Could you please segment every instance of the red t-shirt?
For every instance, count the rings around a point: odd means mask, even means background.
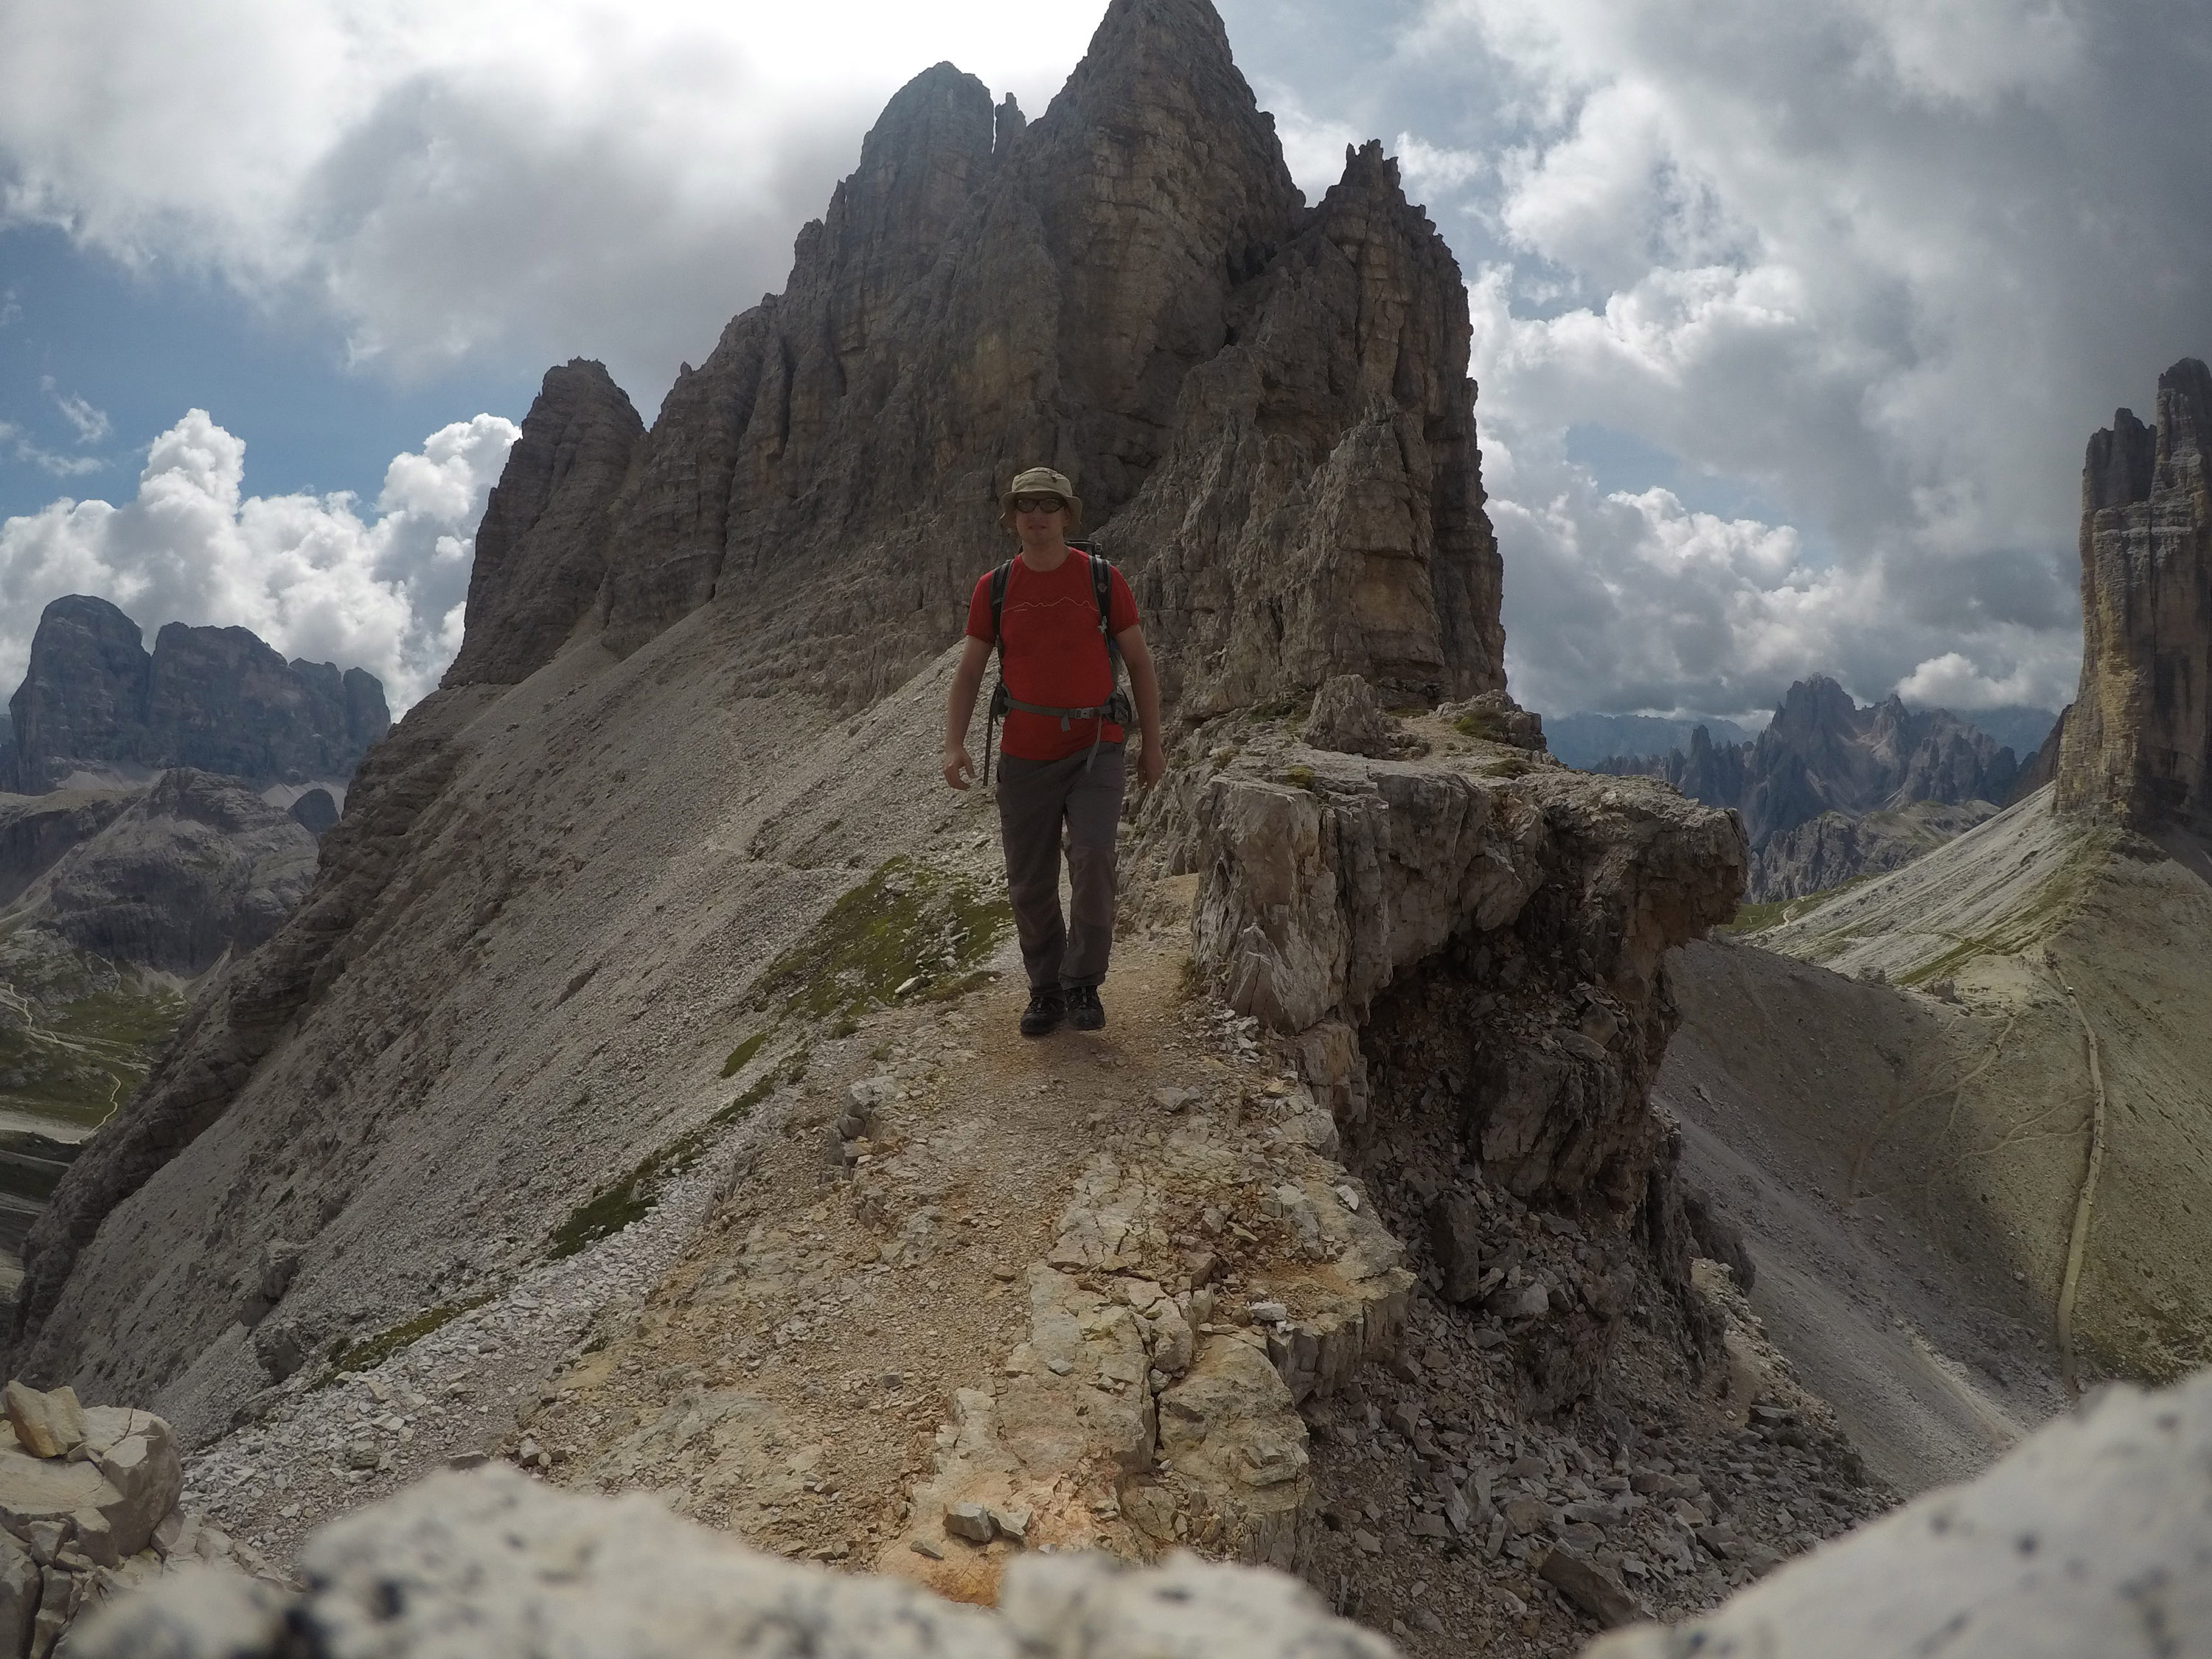
[[[1048,573],[1035,572],[1019,555],[1012,562],[1000,615],[1006,635],[1000,670],[1012,697],[1041,707],[1075,708],[1103,705],[1113,689],[1111,669],[1098,629],[1098,615],[1088,555],[1072,548],[1060,565]],[[1041,761],[1057,760],[1091,747],[1097,720],[1072,720],[1064,732],[1058,718],[1010,711],[1002,729],[1001,750],[1010,757]],[[1118,569],[1111,571],[1109,627],[1116,636],[1139,623],[1133,597]],[[974,587],[966,634],[988,643],[994,643],[988,571]],[[1113,744],[1124,740],[1121,726],[1108,720],[1098,740]]]

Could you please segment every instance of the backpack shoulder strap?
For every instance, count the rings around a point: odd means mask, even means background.
[[[988,600],[993,632],[993,646],[1003,655],[1002,611],[1010,577],[1012,561],[1006,561],[995,567],[989,575]]]
[[[1114,567],[1102,556],[1086,549],[1098,617],[1099,630],[1105,643],[1110,667],[1119,670],[1120,650],[1111,629],[1112,583]]]

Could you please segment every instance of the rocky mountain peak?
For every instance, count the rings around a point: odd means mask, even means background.
[[[517,681],[554,653],[597,594],[605,574],[605,515],[644,427],[632,404],[599,362],[578,358],[548,371],[489,498],[477,532],[465,614],[471,618],[498,617],[497,627],[471,627],[442,683],[447,686]]]
[[[1496,550],[1481,504],[1463,281],[1441,238],[1406,198],[1379,143],[1352,153],[1345,180],[1310,211],[1206,0],[1115,0],[1063,89],[1036,122],[949,64],[925,70],[893,98],[824,215],[799,233],[789,285],[733,319],[701,368],[679,376],[652,429],[592,476],[607,482],[530,538],[491,536],[492,556],[563,579],[487,578],[471,590],[468,641],[452,683],[513,682],[545,661],[580,624],[624,653],[719,599],[744,607],[749,683],[805,686],[848,707],[883,694],[956,639],[972,582],[1004,553],[996,492],[1022,464],[1050,463],[1076,479],[1091,533],[1133,580],[1170,696],[1188,713],[1316,687],[1334,672],[1360,672],[1395,696],[1462,696],[1503,687]],[[509,463],[521,502],[549,501],[543,444],[522,443]]]
[[[77,771],[136,773],[185,765],[260,785],[346,778],[391,722],[380,682],[361,669],[285,659],[248,629],[167,624],[148,653],[138,626],[109,601],[74,594],[49,604],[33,637],[26,678],[11,701],[15,785],[24,793],[43,793]]]
[[[2204,454],[2212,432],[2212,373],[2202,361],[2185,358],[2160,376],[2155,432],[2124,409],[2090,441],[2084,465],[2080,540],[2084,648],[2079,693],[2064,724],[2057,769],[2057,800],[2062,810],[2149,830],[2169,824],[2212,833],[2212,501]]]

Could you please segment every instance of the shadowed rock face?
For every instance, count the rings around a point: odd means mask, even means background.
[[[2212,436],[2212,368],[2186,358],[2160,375],[2155,431],[2124,409],[2090,441],[2084,466],[2080,542],[2084,649],[2078,697],[2066,720],[2057,771],[2060,809],[2148,829],[2166,824],[2212,831],[2212,480],[2207,480],[2206,444]]]
[[[78,769],[190,767],[263,784],[349,776],[368,748],[391,724],[381,684],[365,671],[283,659],[246,629],[166,625],[148,654],[137,624],[106,600],[80,595],[55,599],[42,614],[24,681],[11,701],[17,787],[26,793],[45,793]]]
[[[519,681],[553,655],[595,598],[605,573],[606,514],[645,428],[629,401],[598,362],[579,359],[549,371],[489,500],[476,539],[463,647],[441,682],[447,686]]]
[[[143,796],[39,877],[20,902],[36,924],[76,947],[110,959],[193,978],[230,951],[241,954],[267,939],[306,890],[316,869],[314,837],[289,815],[234,781],[180,768],[165,772]]]
[[[787,289],[733,319],[701,368],[682,372],[603,520],[595,507],[619,446],[618,421],[603,422],[600,459],[567,487],[572,511],[535,517],[526,538],[509,531],[519,503],[555,499],[544,482],[582,395],[547,384],[485,521],[465,646],[450,683],[521,678],[586,615],[583,576],[603,567],[593,615],[607,645],[624,653],[719,595],[760,614],[760,678],[805,684],[849,705],[888,690],[957,632],[971,583],[1001,552],[996,493],[1018,465],[1048,462],[1074,477],[1100,549],[1132,575],[1170,698],[1193,714],[1359,672],[1395,698],[1464,696],[1503,686],[1498,567],[1479,480],[1463,281],[1435,228],[1407,201],[1378,144],[1348,156],[1345,179],[1310,210],[1291,182],[1272,126],[1232,62],[1220,21],[1202,0],[1117,0],[1050,111],[1034,124],[949,64],[929,69],[893,98],[823,218],[800,231]],[[538,605],[526,640],[491,597],[510,586]]]

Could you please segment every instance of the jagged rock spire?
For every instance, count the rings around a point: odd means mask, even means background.
[[[553,656],[597,594],[605,570],[606,513],[645,427],[629,399],[599,362],[578,359],[549,370],[489,499],[477,533],[466,606],[465,642],[441,683],[447,686],[520,681]]]
[[[2212,373],[2201,360],[2183,359],[2160,376],[2155,431],[2124,408],[2090,441],[2084,465],[2080,541],[2084,649],[2078,696],[2065,721],[2057,767],[2057,802],[2062,810],[2149,830],[2168,825],[2212,834],[2212,489],[2208,489],[2206,441],[2212,437]]]

